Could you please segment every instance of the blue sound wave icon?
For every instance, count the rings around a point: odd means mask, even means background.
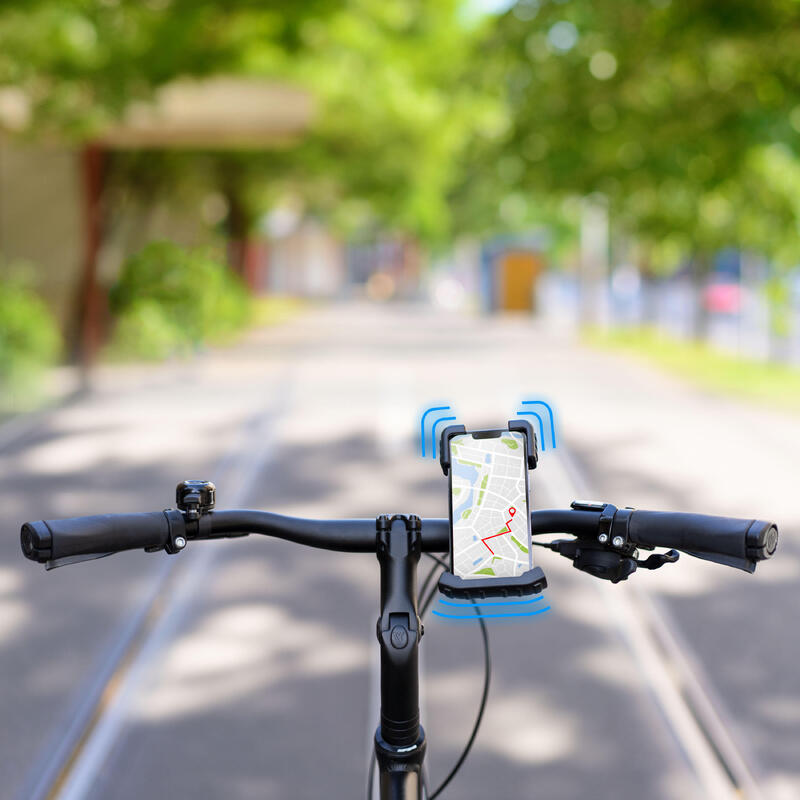
[[[482,619],[501,619],[508,620],[528,618],[541,615],[549,611],[551,607],[542,594],[533,598],[524,600],[504,601],[481,601],[474,603],[467,601],[458,602],[439,598],[437,606],[432,611],[433,615],[449,621],[453,620],[467,622]]]
[[[430,414],[437,412],[442,412],[451,411],[451,407],[447,405],[428,407],[422,414],[420,424],[420,435],[421,457],[426,458],[426,420]],[[457,420],[455,416],[438,416],[431,421],[430,426],[430,442],[431,458],[436,459],[436,431],[437,427],[440,423]]]
[[[556,449],[556,437],[554,415],[553,411],[550,405],[542,400],[523,400],[520,405],[527,406],[532,406],[539,405],[545,408],[549,417],[549,424],[551,443],[552,449]],[[546,452],[546,443],[544,431],[544,422],[540,414],[529,409],[524,409],[517,412],[518,415],[527,415],[536,417],[539,423],[540,440],[542,452]]]

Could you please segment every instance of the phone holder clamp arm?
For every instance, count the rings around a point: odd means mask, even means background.
[[[526,420],[510,420],[507,424],[508,430],[523,434],[526,444],[526,456],[527,466],[529,470],[535,469],[538,463],[538,449],[537,438],[530,423]],[[451,459],[449,441],[453,436],[466,434],[466,429],[463,424],[446,426],[442,431],[440,438],[439,457],[440,465],[445,476],[449,474],[451,466]]]
[[[466,429],[463,424],[446,426],[442,431],[440,438],[439,457],[440,465],[445,476],[448,476],[451,466],[451,457],[449,443],[450,439],[457,435],[462,435],[466,433]]]

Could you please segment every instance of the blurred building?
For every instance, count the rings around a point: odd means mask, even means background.
[[[201,81],[183,80],[164,86],[150,102],[132,104],[123,119],[83,147],[49,143],[26,143],[24,135],[27,119],[24,96],[12,89],[0,92],[0,270],[20,270],[20,264],[28,264],[29,276],[55,313],[65,332],[90,351],[98,345],[103,325],[105,289],[112,283],[125,257],[153,239],[166,238],[188,245],[205,244],[220,237],[202,217],[201,209],[158,202],[115,208],[103,200],[105,154],[117,150],[258,148],[288,140],[306,130],[314,111],[309,94],[292,87],[263,81],[220,77]],[[232,243],[253,286],[265,283],[260,274],[264,243],[245,241]]]
[[[346,257],[344,245],[321,223],[313,219],[298,219],[291,229],[280,233],[274,232],[269,239],[269,247],[260,246],[261,263],[259,269],[258,289],[271,293],[296,295],[315,298],[328,298],[337,296],[341,293],[346,281]]]
[[[417,296],[420,288],[421,260],[417,243],[409,239],[385,237],[374,241],[349,243],[346,254],[346,266],[348,282],[358,290],[362,290],[373,299],[384,300],[401,298],[408,299]]]
[[[85,248],[84,218],[81,188],[80,158],[74,149],[53,145],[25,145],[11,140],[9,136],[0,134],[0,276],[6,276],[10,270],[28,272],[24,277],[34,283],[53,310],[63,328],[67,328],[76,298]]]
[[[490,311],[536,311],[538,282],[545,268],[543,253],[545,243],[543,234],[529,234],[519,236],[497,237],[485,243],[482,248],[480,264],[481,276],[481,295],[484,308]]]

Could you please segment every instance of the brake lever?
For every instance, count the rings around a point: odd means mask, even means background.
[[[645,560],[638,560],[638,551],[630,545],[620,552],[589,541],[576,538],[557,540],[547,543],[536,543],[556,552],[572,561],[574,567],[598,578],[616,583],[626,579],[640,567],[650,570],[657,569],[667,563],[674,563],[679,559],[679,553],[675,550],[671,550],[666,553],[652,554]]]
[[[680,554],[677,550],[672,549],[664,553],[654,553],[644,560],[636,560],[638,567],[653,570],[657,569],[667,563],[674,563],[679,560]]]
[[[60,567],[106,557],[115,554],[110,552],[105,553],[98,553],[69,556],[57,559],[51,559],[45,563],[45,569],[49,571]]]

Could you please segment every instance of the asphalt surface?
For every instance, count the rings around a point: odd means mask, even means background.
[[[772,516],[782,525],[781,559],[761,567],[755,577],[691,560],[640,576],[687,641],[687,647],[770,798],[792,797],[800,783],[800,710],[794,666],[800,648],[790,629],[799,606],[790,460],[800,441],[797,421],[708,397],[635,364],[590,352],[526,319],[474,320],[405,307],[349,305],[316,310],[281,328],[256,334],[234,350],[207,354],[192,364],[149,371],[109,369],[99,376],[97,392],[47,416],[42,424],[0,451],[0,467],[13,520],[2,538],[0,636],[2,660],[2,796],[17,797],[64,728],[124,626],[171,561],[189,582],[171,626],[144,660],[138,683],[119,706],[81,796],[104,798],[355,796],[364,792],[368,748],[377,713],[377,649],[372,631],[377,610],[377,565],[371,556],[323,553],[256,538],[195,545],[181,556],[126,554],[46,574],[18,556],[17,521],[90,512],[157,509],[171,504],[174,483],[186,476],[216,480],[219,508],[242,504],[308,516],[366,516],[395,511],[446,516],[446,484],[435,462],[418,457],[418,416],[426,404],[448,401],[469,426],[494,425],[515,415],[520,398],[546,397],[555,404],[561,448],[568,445],[587,484],[618,505]],[[525,624],[492,627],[493,674],[489,708],[475,749],[450,789],[450,796],[685,798],[704,796],[683,750],[655,702],[639,664],[610,617],[593,580],[547,552],[539,560],[549,574],[552,611]],[[482,669],[478,631],[429,619],[423,644],[423,720],[429,736],[429,776],[433,787],[457,756],[478,706]],[[536,507],[566,503],[550,449],[533,478]]]

